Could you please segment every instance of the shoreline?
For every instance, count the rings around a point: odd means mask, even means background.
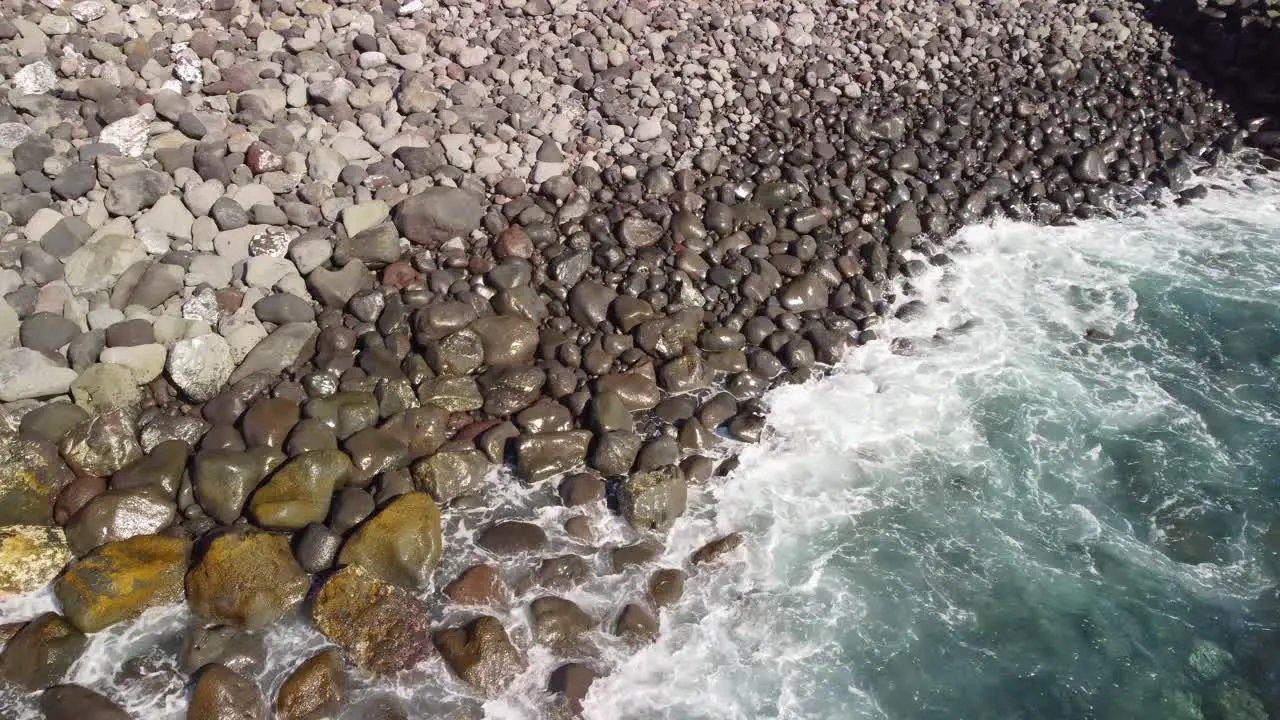
[[[1,266],[5,267],[0,380],[5,428],[0,455],[0,592],[54,586],[65,614],[7,626],[0,678],[35,692],[60,681],[92,635],[154,607],[185,601],[206,626],[189,629],[181,663],[193,681],[192,704],[293,707],[304,681],[322,684],[338,704],[349,672],[395,673],[441,654],[457,681],[481,696],[504,693],[538,645],[570,657],[585,634],[618,648],[650,642],[689,572],[734,552],[741,536],[719,537],[677,568],[650,568],[691,490],[730,469],[712,450],[720,436],[753,443],[765,427],[763,392],[819,375],[853,346],[875,338],[882,316],[919,309],[884,290],[949,259],[935,240],[993,214],[1050,225],[1150,202],[1148,188],[1171,190],[1182,203],[1204,196],[1191,168],[1258,144],[1264,167],[1276,136],[1267,123],[1235,123],[1230,110],[1182,69],[1137,75],[1170,62],[1166,37],[1123,1],[1096,8],[1088,18],[982,6],[955,38],[937,32],[930,48],[953,62],[924,61],[925,45],[869,43],[842,8],[778,8],[780,22],[627,11],[560,11],[544,0],[503,3],[504,33],[605,19],[610,29],[566,42],[567,68],[542,74],[564,113],[536,121],[518,92],[548,56],[504,37],[453,36],[430,48],[426,36],[486,4],[393,12],[312,2],[250,11],[225,1],[196,10],[87,0],[62,11],[31,10],[0,30],[25,56],[0,67],[11,91],[0,123]],[[283,687],[259,687],[261,630],[301,611],[342,653],[293,658],[299,674]],[[650,44],[627,46],[647,29],[688,51],[704,37],[782,49],[738,70],[706,51],[701,75]],[[636,581],[615,607],[585,610],[562,596],[610,569]],[[545,680],[571,712],[602,667],[569,660]],[[485,610],[525,596],[532,587],[546,592],[530,604],[532,636],[513,634]],[[486,477],[506,463],[532,506],[514,513]],[[1045,47],[997,28],[1036,32],[1075,21],[1073,39]],[[462,568],[456,525],[480,516],[468,539],[488,561]],[[845,58],[825,57],[844,40],[871,50]],[[79,690],[59,690],[58,703],[97,703]],[[65,645],[70,662],[49,657],[50,637]],[[125,35],[149,31],[160,40],[139,44]],[[655,99],[667,112],[636,115]]]

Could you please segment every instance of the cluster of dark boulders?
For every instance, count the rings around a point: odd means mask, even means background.
[[[698,487],[733,469],[730,442],[757,442],[765,431],[765,391],[822,374],[854,346],[880,338],[886,318],[918,315],[912,284],[948,261],[946,238],[960,226],[994,216],[1061,224],[1156,201],[1169,190],[1183,203],[1206,193],[1193,174],[1251,146],[1263,168],[1280,142],[1270,119],[1239,118],[1202,76],[1177,65],[1178,40],[1203,30],[1181,14],[1175,38],[1119,0],[1083,12],[914,1],[813,9],[794,1],[746,6],[739,15],[526,0],[439,3],[213,2],[83,0],[63,8],[1,0],[0,30],[0,344],[0,594],[34,593],[51,584],[60,609],[1,628],[0,682],[34,694],[48,717],[128,717],[107,694],[63,682],[92,635],[156,608],[185,602],[193,619],[178,662],[190,683],[190,718],[316,718],[341,711],[353,685],[437,661],[479,696],[505,693],[528,668],[529,641],[564,660],[545,682],[559,707],[576,713],[602,664],[599,646],[652,642],[690,574],[743,551],[739,533],[712,539],[678,567],[662,567],[663,541]],[[288,618],[304,620],[333,646],[299,663],[278,687],[263,688],[263,629]],[[568,507],[559,527],[538,521],[538,506],[486,519],[457,537],[445,529],[491,505],[505,482],[552,488],[537,499]],[[600,573],[637,575],[644,590],[598,613],[565,598]],[[628,545],[597,542],[605,506],[627,525]],[[525,612],[532,638],[507,630],[503,616]],[[438,623],[440,604],[466,609],[465,620]]]

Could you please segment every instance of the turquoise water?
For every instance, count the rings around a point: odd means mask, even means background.
[[[1280,540],[1280,193],[1269,178],[1248,187],[1236,177],[1195,207],[1157,209],[1146,217],[1052,229],[1005,223],[964,230],[954,264],[917,283],[930,311],[923,319],[889,325],[889,340],[858,349],[833,377],[771,396],[773,438],[745,453],[742,467],[717,490],[714,502],[676,529],[673,556],[722,531],[748,530],[745,566],[694,578],[688,601],[665,618],[665,638],[594,687],[587,716],[594,718],[1117,718],[1265,718],[1280,711],[1280,603],[1274,602]]]

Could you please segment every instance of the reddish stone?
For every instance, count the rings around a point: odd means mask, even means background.
[[[406,289],[412,287],[420,287],[423,283],[423,275],[417,271],[407,261],[398,261],[385,267],[382,272],[382,284],[401,289]]]
[[[444,594],[454,603],[464,605],[496,606],[502,604],[506,594],[506,588],[498,574],[497,569],[490,565],[480,564],[463,571],[459,576],[444,589]]]
[[[471,413],[463,412],[456,412],[450,414],[448,425],[448,432],[452,435],[473,422],[475,419]]]
[[[482,421],[472,423],[460,429],[455,436],[454,440],[465,442],[473,442],[479,435],[493,427],[502,424],[503,420],[498,419]]]
[[[284,166],[284,159],[267,145],[260,141],[255,141],[248,147],[245,157],[245,163],[255,175],[267,172],[281,170]]]
[[[492,248],[494,256],[500,259],[511,257],[526,259],[532,258],[534,253],[533,243],[523,229],[517,225],[512,225],[501,232],[494,242]]]
[[[231,288],[224,288],[215,291],[215,296],[223,313],[228,315],[237,312],[242,305],[244,296],[243,290]]]

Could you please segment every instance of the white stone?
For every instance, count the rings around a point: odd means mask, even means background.
[[[634,139],[638,141],[647,141],[656,139],[661,135],[662,127],[659,119],[652,117],[640,118],[633,132]]]
[[[91,330],[104,329],[116,323],[125,320],[125,313],[118,309],[107,306],[104,306],[91,309],[87,315],[88,326]]]
[[[16,311],[0,296],[0,349],[7,349],[17,345],[20,323]]]
[[[14,90],[21,94],[30,95],[36,95],[47,94],[57,87],[57,76],[52,66],[48,63],[42,60],[26,66],[19,70],[12,78],[12,85]]]
[[[237,365],[242,362],[251,350],[269,334],[261,324],[254,322],[243,322],[224,330],[223,333],[229,344],[232,359]]]
[[[66,260],[64,276],[67,285],[79,292],[89,292],[111,289],[119,277],[136,262],[146,259],[147,251],[134,236],[112,234],[93,240],[70,255]]]
[[[27,348],[16,348],[0,352],[0,402],[7,402],[65,394],[78,376],[73,369],[54,366],[51,360],[38,351]]]
[[[231,283],[234,263],[228,258],[214,254],[201,254],[192,258],[184,279],[184,284],[189,287],[194,287],[204,284],[216,289],[226,288]]]
[[[176,342],[170,350],[166,366],[171,379],[188,397],[197,402],[204,402],[215,396],[230,376],[235,366],[229,343],[219,335],[208,334]]]
[[[121,365],[129,370],[136,384],[143,385],[152,381],[159,377],[164,369],[166,361],[166,347],[158,342],[142,345],[104,348],[100,356],[100,362]]]
[[[0,149],[6,149],[11,150],[19,145],[34,133],[31,128],[21,123],[0,123]]]
[[[72,16],[81,23],[88,23],[103,17],[107,11],[106,5],[98,0],[84,0],[73,5],[70,11]]]
[[[152,229],[174,238],[190,239],[194,216],[183,204],[182,200],[175,195],[167,195],[160,198],[152,208],[139,217],[135,224],[139,232],[145,229]]]
[[[457,61],[459,65],[465,68],[470,68],[478,66],[484,63],[488,57],[489,53],[487,49],[475,46],[468,46],[460,51],[457,56]]]
[[[346,207],[341,214],[342,222],[348,237],[353,237],[363,231],[379,225],[390,217],[390,209],[386,202],[381,200],[374,200]]]
[[[146,148],[149,132],[150,124],[146,117],[139,114],[118,120],[106,126],[101,132],[99,138],[100,142],[114,145],[119,149],[122,155],[129,157],[137,157],[142,155]]]

